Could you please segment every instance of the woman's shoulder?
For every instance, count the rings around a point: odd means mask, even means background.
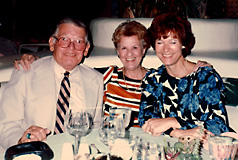
[[[111,66],[103,67],[98,67],[94,68],[94,69],[103,74],[105,73],[112,72],[118,72],[116,71],[120,68],[118,66],[114,65],[109,65]]]
[[[144,85],[145,84],[149,84],[152,85],[152,86],[157,84],[157,82],[158,84],[162,75],[162,73],[165,68],[163,65],[157,68],[158,69],[152,68],[148,69],[148,71],[146,75],[143,80]]]
[[[213,68],[209,67],[205,66],[207,67],[201,67],[197,70],[196,74],[200,80],[202,80],[206,79],[210,77],[218,78],[220,81],[221,77],[217,71]]]
[[[151,77],[157,75],[162,75],[163,70],[165,69],[164,65],[161,66],[156,69],[154,68],[147,69],[148,71],[146,75],[146,77]]]
[[[221,77],[217,71],[213,68],[207,67],[201,67],[197,70],[196,74],[197,78],[201,84],[202,82],[203,84],[208,83],[210,87],[213,86],[213,87],[217,86],[218,87],[222,90],[224,89],[224,86],[223,81]]]

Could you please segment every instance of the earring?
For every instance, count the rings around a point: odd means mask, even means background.
[[[184,47],[186,46],[182,46],[182,49],[186,48]]]

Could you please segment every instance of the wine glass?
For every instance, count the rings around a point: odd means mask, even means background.
[[[109,116],[105,116],[104,115],[103,120],[100,126],[99,131],[99,137],[102,142],[106,145],[108,145],[108,140],[109,142],[108,138],[110,139],[109,133],[110,135],[110,133],[114,133],[113,131],[114,129],[112,125],[109,120]]]
[[[91,120],[89,114],[87,112],[79,111],[75,111],[75,113],[72,109],[68,109],[67,114],[66,112],[65,123],[65,127],[69,133],[70,134],[74,136],[75,136],[75,143],[73,149],[74,147],[74,155],[77,155],[78,153],[79,146],[81,137],[85,135],[88,131],[92,122],[90,122]]]
[[[111,123],[110,118],[109,116],[105,116],[104,115],[103,120],[100,126],[99,131],[99,138],[103,143],[109,147],[109,151],[110,150],[110,146],[111,142],[115,137],[116,139],[116,134],[115,129],[113,124]],[[102,156],[100,154],[98,158],[95,159],[110,159],[111,155],[110,156],[110,152],[109,152]]]

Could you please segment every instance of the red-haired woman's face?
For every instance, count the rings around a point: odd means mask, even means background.
[[[158,57],[162,62],[165,66],[170,66],[175,64],[180,60],[183,58],[182,53],[182,45],[178,38],[173,38],[175,37],[171,34],[169,34],[168,37],[165,38],[161,37],[161,39],[157,39],[155,42],[155,48],[156,54]]]

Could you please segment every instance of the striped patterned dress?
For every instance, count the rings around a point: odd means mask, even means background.
[[[108,115],[109,108],[112,107],[130,108],[132,111],[131,119],[129,127],[133,126],[134,127],[139,127],[138,120],[138,116],[140,103],[141,95],[141,80],[134,80],[129,78],[125,76],[123,78],[123,73],[122,68],[120,68],[116,66],[108,66],[110,67],[100,68],[94,68],[98,71],[103,74],[104,80],[104,99],[105,111],[105,115]]]

